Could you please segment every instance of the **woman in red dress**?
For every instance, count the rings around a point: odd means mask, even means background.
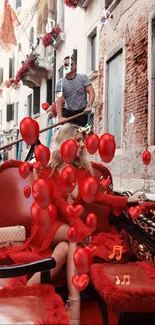
[[[124,251],[127,250],[126,244],[114,227],[109,227],[109,217],[113,209],[119,209],[120,211],[126,208],[129,203],[136,203],[140,201],[138,194],[129,198],[125,197],[117,197],[112,194],[106,194],[102,192],[101,186],[92,204],[85,204],[80,195],[79,188],[81,181],[89,176],[95,176],[96,171],[101,176],[109,174],[108,169],[101,164],[90,162],[89,161],[86,156],[85,143],[86,133],[81,131],[78,125],[66,124],[59,129],[51,146],[51,159],[46,169],[42,170],[38,173],[38,177],[50,179],[52,180],[54,187],[54,197],[52,202],[57,208],[59,213],[59,217],[55,222],[50,232],[50,239],[53,244],[57,246],[60,242],[68,242],[67,268],[67,280],[69,292],[67,307],[70,318],[70,324],[80,325],[80,295],[72,283],[72,278],[77,272],[73,260],[73,256],[78,244],[86,245],[91,243],[97,246],[98,249],[97,256],[105,260],[109,261],[108,257],[112,250],[114,245],[119,245],[124,246]],[[76,159],[72,164],[76,169],[77,181],[76,185],[72,193],[67,193],[62,185],[60,176],[63,169],[66,165],[61,157],[60,148],[63,142],[71,138],[76,140],[78,147]],[[76,218],[68,216],[67,208],[68,204],[81,204],[84,206],[85,210],[82,218]],[[89,231],[85,224],[85,218],[89,212],[94,212],[98,218],[98,227],[95,233],[93,234]],[[73,227],[77,230],[77,239],[76,243],[69,243],[68,240],[68,231],[71,225]],[[40,275],[36,274],[30,279],[29,283],[39,282]],[[107,192],[111,192],[110,188]]]

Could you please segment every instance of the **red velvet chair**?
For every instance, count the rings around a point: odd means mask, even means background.
[[[9,160],[0,165],[0,223],[0,227],[14,226],[19,225],[23,225],[26,229],[26,233],[27,237],[29,236],[31,227],[31,223],[32,219],[30,213],[30,208],[33,201],[33,197],[31,195],[29,199],[25,198],[23,194],[23,188],[27,185],[31,186],[34,180],[33,181],[32,172],[26,179],[22,179],[19,174],[18,168],[21,162],[22,161]],[[106,207],[104,213],[107,216],[104,219],[104,228],[103,225],[103,214],[100,208],[100,206],[94,203],[94,205],[91,205],[91,211],[89,205],[85,205],[85,214],[83,217],[85,221],[86,215],[90,212],[96,212],[100,215],[99,222],[99,227],[106,232],[110,231],[109,230],[109,218],[111,211],[110,207]],[[63,318],[66,323],[63,323],[64,325],[68,323],[65,314],[65,312],[62,307],[62,303],[60,303],[61,308],[61,313],[64,314]],[[99,170],[95,169],[95,175],[98,179],[103,175]],[[9,264],[12,262],[9,260],[1,260],[0,264]],[[112,177],[111,176],[108,170],[109,169],[105,169],[105,173],[104,177],[107,178],[108,176]],[[5,298],[10,295],[8,286],[4,289],[6,293]],[[12,267],[8,268],[9,276],[14,275]],[[54,287],[56,283],[60,284],[60,274],[57,279],[54,280]],[[97,294],[95,296],[95,292],[92,288],[94,299],[98,299]],[[0,279],[0,286],[4,284],[4,279]],[[39,265],[41,271],[46,269],[41,265]],[[33,271],[36,272],[36,264],[33,268]],[[16,274],[22,274],[18,272],[16,268]],[[100,299],[101,308],[102,310],[102,302]],[[26,269],[27,274],[30,269]],[[5,277],[3,272],[1,277]],[[33,273],[31,268],[30,272]]]

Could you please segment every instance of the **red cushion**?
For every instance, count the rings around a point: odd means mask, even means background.
[[[30,174],[26,179],[21,178],[18,169],[19,164],[20,166],[21,161],[10,160],[0,165],[0,201],[0,227],[14,226],[18,225],[22,225],[26,227],[27,235],[28,236],[30,232],[32,219],[30,213],[30,208],[33,201],[34,201],[32,196],[28,199],[26,199],[23,193],[24,187],[28,185],[31,186],[33,182],[33,175],[31,171]]]
[[[94,285],[97,290],[103,298],[107,304],[112,306],[113,310],[116,312],[154,312],[155,308],[155,271],[154,267],[150,264],[146,262],[135,262],[137,263],[117,264],[113,265],[107,264],[96,264],[92,265],[91,270],[91,278]],[[125,275],[130,276],[130,284],[121,284],[123,280]],[[119,278],[120,284],[117,286],[116,282]],[[126,281],[127,283],[127,276]]]
[[[38,284],[33,286],[26,286],[13,288],[13,287],[0,290],[0,324],[21,324],[25,325],[30,324],[50,324],[48,325],[62,324],[63,319],[63,325],[69,325],[69,321],[68,316],[66,312],[65,307],[60,296],[56,294],[54,288],[50,285],[42,285]]]

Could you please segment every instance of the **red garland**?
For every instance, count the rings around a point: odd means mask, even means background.
[[[145,202],[141,204],[141,213],[145,215],[152,213],[150,212],[152,211],[150,210],[155,211],[155,203],[153,202]]]
[[[49,33],[45,34],[43,38],[42,39],[42,43],[45,48],[51,45],[52,45],[52,43],[56,38],[62,31],[60,27],[58,26],[60,25],[56,25],[51,29],[53,30]]]
[[[64,2],[68,7],[73,8],[77,8],[78,3],[79,5],[80,0],[64,0]]]

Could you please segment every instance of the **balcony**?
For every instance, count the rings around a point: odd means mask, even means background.
[[[47,77],[47,71],[44,67],[40,67],[38,64],[38,66],[36,65],[35,69],[30,70],[26,73],[22,79],[23,85],[28,86],[28,87],[33,89],[36,86],[40,87],[41,85],[41,80],[42,78],[47,79],[48,75]]]
[[[87,8],[91,0],[80,0],[78,4],[78,7],[85,9]]]

